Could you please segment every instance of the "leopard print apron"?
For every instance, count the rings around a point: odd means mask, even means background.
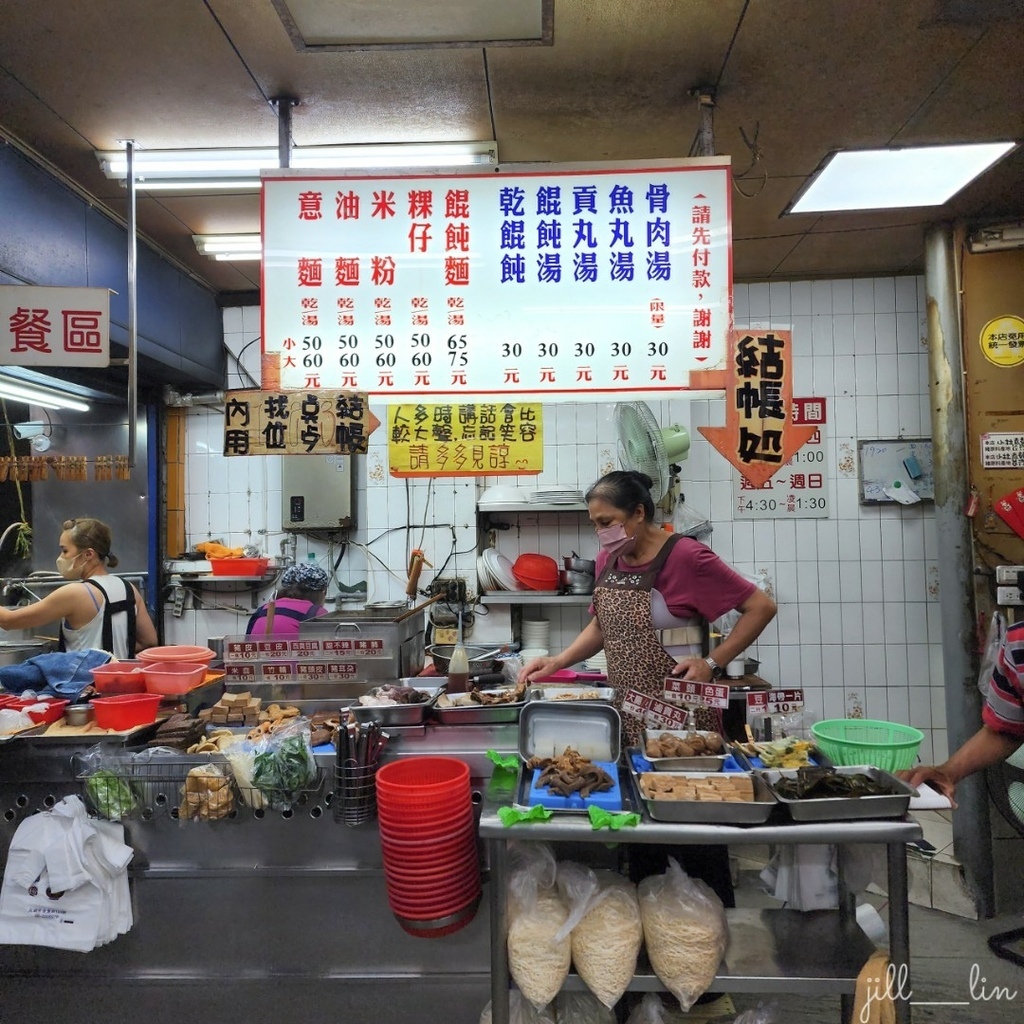
[[[643,720],[623,709],[623,700],[630,689],[657,699],[664,700],[664,679],[677,662],[660,643],[653,623],[651,594],[657,575],[681,535],[675,534],[670,537],[644,571],[622,569],[617,566],[617,558],[610,558],[595,586],[593,600],[596,615],[603,634],[609,682],[616,690],[615,704],[623,718],[624,742],[632,746],[642,745]],[[721,729],[720,716],[709,709],[698,709],[696,727],[704,729]]]

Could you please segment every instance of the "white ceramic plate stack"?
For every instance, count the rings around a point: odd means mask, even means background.
[[[607,670],[607,659],[604,651],[602,650],[588,659],[583,663],[585,668],[589,671],[601,672],[606,674]]]
[[[550,620],[523,620],[521,627],[521,641],[523,650],[536,649],[543,649],[548,650],[550,646]]]
[[[532,492],[529,497],[529,503],[534,504],[578,505],[584,503],[584,493],[577,488],[548,487],[538,489]]]
[[[493,589],[516,591],[523,589],[512,572],[512,562],[493,548],[483,550],[481,557],[484,561],[487,573],[494,585]]]

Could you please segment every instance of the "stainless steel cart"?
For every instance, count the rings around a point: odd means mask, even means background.
[[[495,775],[485,796],[479,830],[489,849],[490,871],[491,983],[493,1024],[509,1023],[506,895],[508,876],[507,843],[512,840],[603,844],[609,842],[682,845],[827,844],[883,843],[887,846],[890,958],[903,992],[910,993],[906,843],[922,837],[921,825],[911,819],[832,821],[753,826],[659,823],[645,817],[636,828],[617,831],[593,830],[586,815],[557,815],[546,821],[505,828],[497,814],[498,807],[513,803],[516,781]],[[856,923],[852,894],[844,895],[837,911],[819,911],[727,909],[731,941],[721,971],[709,989],[714,992],[785,993],[816,995],[840,993],[842,1020],[850,1021],[857,976],[875,947]],[[650,969],[636,974],[630,988],[635,991],[662,991],[665,987]],[[911,1008],[907,999],[895,999],[896,1024],[911,1024]],[[566,986],[583,987],[582,982],[571,974]]]

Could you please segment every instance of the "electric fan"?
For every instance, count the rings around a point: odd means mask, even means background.
[[[987,788],[991,798],[1008,824],[1024,838],[1024,745],[1006,760],[987,769],[985,775]],[[999,957],[1024,967],[1024,928],[1019,928],[990,936],[988,942],[990,949]]]
[[[652,496],[656,504],[671,493],[677,481],[678,468],[672,464],[687,458],[691,440],[685,428],[675,425],[665,428],[659,427],[649,407],[643,402],[620,403],[616,412],[619,460],[625,469],[644,473],[652,479]]]

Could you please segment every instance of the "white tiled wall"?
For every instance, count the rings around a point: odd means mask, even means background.
[[[768,574],[780,612],[750,654],[759,658],[764,679],[805,689],[809,705],[823,717],[844,717],[856,694],[866,716],[905,722],[925,730],[922,760],[942,759],[946,751],[936,543],[932,505],[861,506],[858,501],[857,440],[930,434],[922,278],[902,277],[735,286],[736,325],[792,327],[794,342],[794,395],[828,398],[827,462],[833,512],[829,520],[733,522],[733,469],[699,434],[697,426],[724,424],[724,399],[707,397],[648,403],[661,425],[680,424],[689,430],[693,446],[681,472],[686,501],[715,524],[709,544],[741,572]],[[403,600],[409,551],[421,546],[435,569],[475,582],[476,535],[475,497],[491,480],[404,481],[389,476],[385,431],[374,433],[367,457],[357,460],[356,528],[336,574],[347,585],[366,579],[371,602]],[[223,459],[219,411],[200,407],[188,413],[188,542],[217,538],[229,544],[256,544],[269,554],[294,553],[300,560],[312,555],[329,570],[340,549],[300,535],[293,553],[281,528],[280,466],[277,458]],[[527,489],[554,484],[584,488],[617,464],[613,404],[562,404],[546,407],[544,469],[539,477],[502,479]],[[593,557],[597,543],[582,514],[535,514],[499,517],[512,527],[495,535],[498,549],[513,559],[522,551]],[[222,606],[167,619],[168,637],[186,642],[243,630],[250,603],[246,595],[207,593],[205,602]],[[225,311],[225,342],[253,379],[230,361],[228,387],[252,386],[259,372],[259,310],[249,307]],[[552,620],[552,645],[567,643],[584,624],[585,608],[528,608],[525,616]],[[490,607],[489,636],[509,630],[508,610]],[[385,421],[384,405],[373,411]]]

